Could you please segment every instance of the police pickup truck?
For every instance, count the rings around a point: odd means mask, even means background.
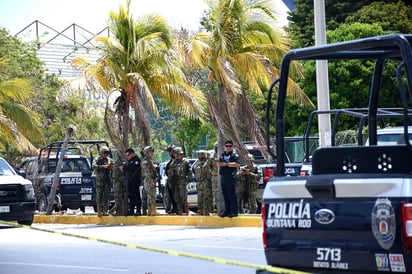
[[[35,208],[35,198],[32,183],[17,172],[12,167],[6,160],[0,157],[0,220],[7,221],[16,221],[20,224],[25,225],[31,225],[33,221]]]
[[[56,197],[54,207],[55,211],[69,209],[79,209],[84,212],[86,206],[96,207],[96,192],[94,184],[95,178],[91,165],[93,158],[98,155],[101,146],[108,146],[107,141],[95,140],[79,140],[75,141],[69,141],[67,148],[63,156],[63,160],[56,193]],[[32,157],[22,163],[21,168],[25,170],[28,179],[32,180],[35,193],[37,210],[41,212],[46,211],[50,191],[56,171],[58,160],[62,150],[63,141],[54,142],[40,149],[38,157]]]
[[[342,60],[366,60],[374,64],[367,109],[368,145],[358,144],[351,146],[331,146],[317,148],[312,155],[312,175],[304,177],[287,177],[284,172],[285,160],[282,156],[277,159],[277,176],[269,180],[264,191],[262,204],[263,242],[265,257],[269,265],[314,273],[376,273],[389,272],[412,273],[412,160],[412,144],[408,137],[408,127],[412,121],[409,117],[412,101],[412,34],[392,34],[293,50],[285,55],[281,65],[280,78],[272,84],[271,89],[279,83],[275,114],[277,155],[284,155],[284,121],[290,62],[312,60],[327,60],[331,62]],[[398,88],[391,91],[398,102],[398,107],[402,108],[402,122],[404,142],[397,144],[377,145],[378,115],[379,97],[384,75],[389,75],[397,80]]]

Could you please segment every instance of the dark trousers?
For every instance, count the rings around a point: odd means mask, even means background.
[[[174,197],[175,189],[175,185],[171,183],[168,183],[166,186],[166,191],[168,191],[168,199],[169,197],[168,205],[166,205],[170,208],[167,208],[168,211],[176,213],[177,211],[177,205]]]
[[[232,175],[222,175],[221,178],[221,187],[224,200],[225,208],[224,215],[237,215],[238,213],[237,197],[236,192],[236,177]]]
[[[129,202],[129,215],[137,214],[141,214],[142,201],[141,198],[139,188],[139,186],[135,184],[129,184],[128,192]],[[135,209],[136,207],[136,211],[135,213]]]

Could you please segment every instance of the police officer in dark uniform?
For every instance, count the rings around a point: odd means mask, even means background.
[[[127,162],[124,167],[124,171],[126,175],[128,182],[128,186],[129,208],[128,215],[140,216],[141,214],[142,201],[141,198],[139,188],[141,184],[141,159],[137,156],[132,148],[128,148],[125,152],[126,154]]]
[[[176,180],[173,175],[172,172],[175,161],[174,150],[175,147],[176,146],[172,145],[167,148],[170,158],[166,165],[165,166],[165,170],[166,174],[168,177],[166,186],[166,190],[168,195],[168,202],[167,204],[168,208],[166,209],[168,214],[177,213],[177,205],[175,200],[174,197],[175,188],[176,184]]]
[[[226,140],[224,151],[219,158],[219,173],[221,176],[221,188],[224,200],[225,208],[224,213],[219,215],[221,217],[238,217],[238,210],[236,188],[236,176],[237,170],[240,166],[240,159],[238,155],[233,151],[233,142],[230,140]]]

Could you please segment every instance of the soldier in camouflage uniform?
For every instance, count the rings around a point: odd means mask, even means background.
[[[213,204],[214,208],[216,211],[216,213],[219,213],[220,205],[220,200],[221,191],[219,191],[220,186],[219,181],[219,169],[217,161],[218,160],[217,143],[215,143],[214,152],[213,154],[208,156],[211,169],[212,177],[212,190]]]
[[[246,213],[248,212],[254,214],[257,212],[256,190],[257,190],[259,181],[260,180],[260,176],[257,171],[257,166],[253,162],[253,156],[249,154],[249,158],[251,161],[251,166],[242,166],[237,173],[237,193],[239,213]]]
[[[201,150],[197,153],[198,159],[193,166],[192,169],[195,175],[197,183],[196,185],[197,187],[198,197],[197,195],[198,201],[199,211],[200,215],[209,216],[212,209],[213,198],[212,195],[212,172],[208,155],[207,151]]]
[[[144,189],[143,178],[141,175],[141,184],[142,184],[139,188],[140,193],[142,202],[142,215],[147,215],[148,204],[147,203],[147,196],[145,191]],[[140,151],[140,158],[143,159],[145,154],[144,152],[144,148],[143,147]]]
[[[100,156],[94,158],[93,163],[93,168],[96,174],[95,186],[96,188],[96,197],[97,211],[98,217],[104,216],[108,216],[109,202],[109,197],[111,185],[111,172],[113,168],[114,164],[113,160],[109,156],[109,147],[103,146],[100,150]]]
[[[114,207],[110,210],[113,215],[120,216],[126,216],[128,211],[128,197],[127,186],[128,182],[124,172],[123,167],[126,163],[122,160],[121,153],[117,150],[113,152],[114,160],[114,165],[112,175],[114,187],[114,195],[115,203]]]
[[[189,163],[186,158],[183,157],[183,150],[179,147],[174,148],[175,156],[175,161],[173,167],[172,176],[176,178],[175,195],[175,199],[177,207],[177,214],[180,215],[185,214],[183,213],[189,214],[188,204],[187,199],[187,187],[189,180],[191,177],[191,173]]]
[[[157,169],[157,165],[153,163],[154,148],[150,146],[146,146],[143,150],[144,155],[142,161],[142,178],[144,189],[147,199],[147,209],[148,207],[147,214],[149,216],[155,216],[159,214],[156,210],[156,189]]]

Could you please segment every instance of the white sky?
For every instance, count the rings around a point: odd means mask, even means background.
[[[98,32],[105,28],[108,17],[109,10],[118,11],[121,4],[125,6],[127,2],[126,0],[0,0],[0,28],[6,28],[12,36],[36,20],[46,25],[60,31],[74,23],[92,32]],[[131,10],[135,18],[142,14],[153,13],[159,14],[164,16],[172,27],[180,29],[180,27],[195,31],[199,30],[199,21],[203,12],[208,7],[203,0],[132,0],[131,5]],[[286,8],[281,0],[273,0],[276,8],[280,13],[279,21],[286,22]]]

